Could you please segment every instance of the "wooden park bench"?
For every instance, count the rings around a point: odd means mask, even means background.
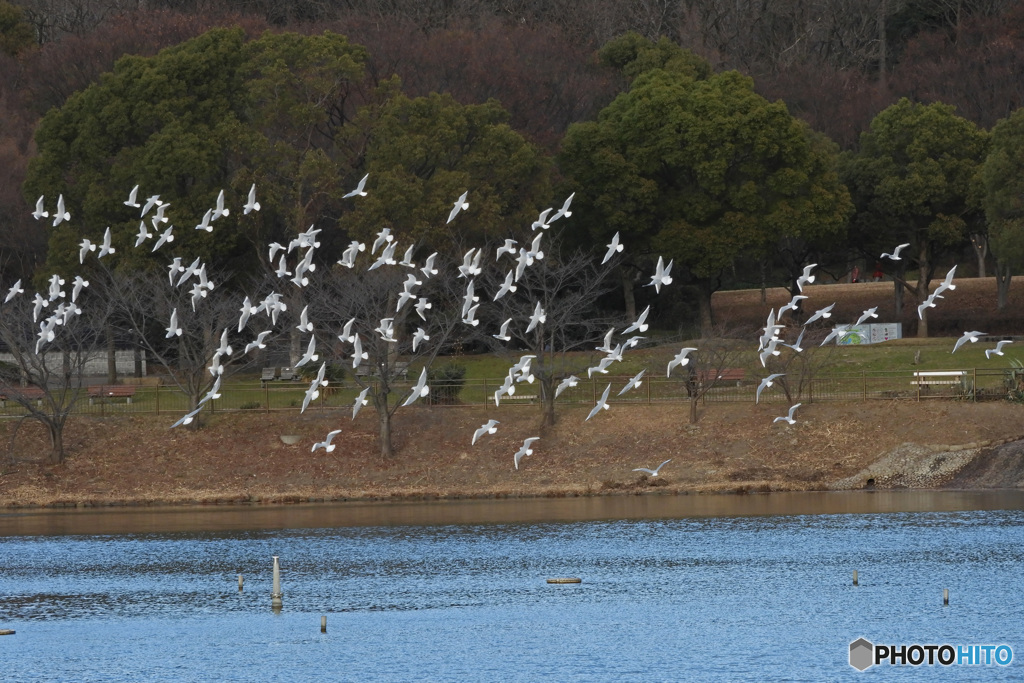
[[[963,386],[968,374],[966,370],[957,370],[955,371],[915,371],[911,384],[917,386],[918,399],[921,396],[922,390],[926,392],[933,386],[952,385]]]
[[[912,383],[921,386],[961,384],[968,373],[966,370],[957,370],[955,371],[915,371]]]
[[[131,405],[137,387],[132,385],[97,385],[88,387],[89,403],[91,406],[96,399],[119,398],[125,398],[127,403]]]
[[[533,401],[539,398],[537,394],[521,394],[517,393],[510,396],[506,395],[502,396],[501,400],[526,400]]]
[[[35,401],[39,406],[46,392],[41,388],[36,386],[26,386],[24,387],[7,387],[0,390],[0,408],[6,408],[7,401],[10,400],[20,402]]]
[[[275,367],[267,367],[262,369],[262,373],[260,379],[262,387],[265,387],[267,382],[270,382],[276,380],[278,376],[278,369]]]
[[[282,367],[280,370],[280,374],[278,378],[281,381],[295,381],[299,380],[301,376],[299,371],[291,367]]]

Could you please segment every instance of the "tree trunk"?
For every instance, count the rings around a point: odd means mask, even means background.
[[[110,385],[116,384],[117,380],[116,348],[114,331],[112,325],[108,324],[105,329],[105,333],[107,344],[107,384]]]
[[[539,386],[542,402],[542,409],[543,413],[542,426],[553,426],[556,421],[554,394],[554,378],[549,376],[540,380]]]
[[[630,320],[635,320],[637,315],[636,310],[636,306],[633,283],[633,279],[628,271],[625,267],[620,266],[619,269],[623,292],[626,315]]]
[[[387,410],[378,413],[379,421],[379,437],[381,454],[383,458],[389,459],[393,457],[394,453],[392,441],[391,416]]]
[[[982,278],[986,277],[986,260],[988,249],[988,242],[987,235],[981,234],[971,234],[971,243],[976,255],[978,262],[978,277]]]
[[[896,320],[902,319],[903,311],[905,288],[905,275],[906,269],[903,261],[898,263],[893,279],[894,285],[894,307]]]
[[[923,237],[920,241],[920,249],[918,261],[919,270],[916,285],[915,297],[918,302],[923,302],[929,294],[929,283],[931,268],[927,239]],[[919,323],[916,336],[919,338],[928,338],[927,310],[925,310]]]
[[[289,362],[291,367],[294,368],[303,355],[302,342],[302,333],[292,325],[289,335]]]
[[[696,424],[698,420],[698,397],[695,392],[690,398],[689,403],[689,424]]]
[[[1000,261],[996,263],[995,273],[997,288],[997,307],[1000,311],[1004,310],[1008,302],[1008,298],[1012,276],[1010,266]]]
[[[63,442],[63,425],[57,422],[46,422],[51,442],[51,451],[49,455],[49,464],[59,464],[63,462],[65,458]]]
[[[392,439],[391,418],[391,413],[389,410],[388,392],[383,389],[383,385],[378,385],[379,391],[374,391],[374,404],[377,412],[379,425],[379,441],[380,451],[383,458],[392,458],[394,454]]]
[[[711,304],[711,292],[705,287],[697,286],[699,309],[701,334],[705,337],[710,337],[713,333],[714,322]]]

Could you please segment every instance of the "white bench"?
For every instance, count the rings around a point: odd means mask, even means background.
[[[914,379],[911,383],[919,386],[942,385],[951,385],[962,384],[967,375],[967,370],[959,370],[955,371],[914,371]]]

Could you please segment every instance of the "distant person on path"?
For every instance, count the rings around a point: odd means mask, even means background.
[[[873,281],[878,282],[882,281],[884,277],[884,274],[881,262],[879,260],[876,264],[873,274]]]
[[[851,283],[859,283],[859,276],[860,272],[858,266],[854,266],[851,272]]]

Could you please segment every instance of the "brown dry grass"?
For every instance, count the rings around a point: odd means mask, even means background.
[[[222,414],[200,431],[168,430],[169,417],[80,418],[68,426],[70,458],[58,467],[23,460],[7,466],[0,477],[0,505],[272,502],[372,498],[586,495],[651,491],[747,491],[820,489],[837,479],[853,475],[901,442],[948,444],[1010,440],[1024,435],[1024,407],[1008,403],[880,401],[860,403],[820,403],[801,407],[800,422],[791,427],[771,420],[785,405],[716,404],[703,409],[698,425],[687,425],[687,405],[617,406],[584,424],[587,408],[564,409],[555,428],[539,429],[539,414],[527,406],[497,409],[414,406],[396,415],[397,456],[384,461],[377,452],[375,415],[363,412],[354,423],[346,415]],[[44,434],[27,424],[17,439],[13,455],[39,452]],[[338,426],[343,429],[333,453],[309,452],[313,443]],[[526,436],[541,436],[518,472],[513,469],[512,455]],[[501,421],[498,432],[470,446],[472,431],[491,416]],[[656,481],[632,471],[635,467],[653,467],[668,457],[673,459]],[[288,447],[279,440],[282,434],[300,434],[300,443]]]

